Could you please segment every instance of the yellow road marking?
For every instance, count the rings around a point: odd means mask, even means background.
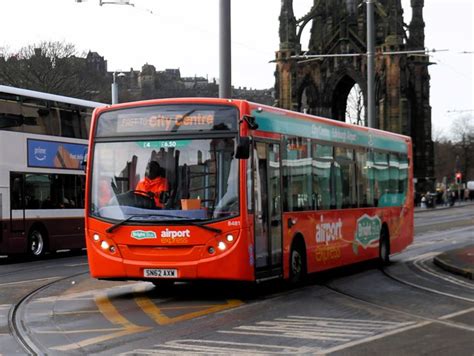
[[[97,329],[81,330],[73,330],[58,332],[62,334],[72,334],[92,332],[112,332],[112,333],[87,339],[66,345],[51,347],[52,350],[65,351],[69,351],[79,349],[87,346],[104,342],[113,339],[140,332],[148,331],[152,328],[137,325],[131,322],[122,315],[119,312],[109,299],[106,293],[102,292],[94,297],[95,302],[101,314],[112,324],[120,326],[120,328]],[[239,300],[227,300],[226,304],[212,305],[198,305],[178,307],[169,307],[159,308],[147,297],[138,296],[138,293],[145,292],[148,288],[142,285],[134,288],[135,297],[134,298],[138,306],[151,318],[160,325],[166,325],[195,318],[239,306],[244,303]],[[165,310],[192,309],[193,308],[206,308],[206,309],[184,314],[177,317],[168,317],[160,311]],[[65,312],[64,314],[74,314],[78,312]],[[44,331],[41,333],[50,333],[50,331]],[[93,313],[93,311],[81,311]]]
[[[164,325],[176,323],[182,321],[196,318],[205,315],[218,312],[223,310],[237,307],[244,303],[240,300],[235,299],[227,300],[226,304],[203,305],[184,307],[174,307],[158,308],[154,302],[149,298],[140,296],[137,295],[138,287],[135,291],[135,301],[144,312],[159,325]],[[203,307],[206,309],[193,312],[170,318],[161,312],[163,310],[198,308],[202,308]]]
[[[95,301],[100,311],[112,324],[121,326],[122,327],[119,331],[106,335],[90,338],[76,343],[54,347],[50,349],[61,351],[68,351],[82,348],[91,345],[132,334],[149,330],[151,327],[143,327],[132,323],[120,314],[105,293],[100,293],[95,297]]]

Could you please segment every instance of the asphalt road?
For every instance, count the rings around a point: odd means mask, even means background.
[[[474,348],[474,285],[472,281],[443,271],[432,263],[433,257],[440,252],[473,242],[474,208],[470,206],[416,213],[416,235],[414,244],[402,253],[392,257],[392,264],[381,271],[372,262],[311,276],[307,284],[298,288],[290,289],[280,284],[267,284],[256,287],[247,285],[216,283],[179,284],[169,290],[161,290],[148,283],[116,283],[96,281],[88,278],[86,258],[63,253],[46,260],[25,262],[0,259],[0,355],[32,353],[54,355],[105,354],[140,355],[163,354],[171,355],[222,354],[333,354],[364,355],[368,354],[403,355],[435,354],[472,355]]]

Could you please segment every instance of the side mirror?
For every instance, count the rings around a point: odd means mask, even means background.
[[[248,137],[240,136],[238,142],[236,151],[235,158],[240,159],[248,159],[250,156],[250,138]]]

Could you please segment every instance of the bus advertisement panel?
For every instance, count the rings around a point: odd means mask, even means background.
[[[84,232],[84,206],[85,174],[81,165],[87,148],[88,130],[93,109],[104,104],[0,85],[0,255],[23,254],[27,253],[34,257],[38,257],[49,251],[64,249],[81,249],[85,247]]]
[[[96,278],[116,280],[147,280],[156,284],[181,280],[216,279],[251,281],[278,278],[301,280],[305,274],[364,260],[377,258],[386,264],[390,254],[404,249],[413,240],[413,202],[411,142],[408,137],[237,100],[195,99],[165,99],[123,104],[96,110],[92,122],[86,190],[86,240],[91,273]]]

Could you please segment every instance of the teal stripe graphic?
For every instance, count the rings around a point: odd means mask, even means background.
[[[260,130],[304,137],[340,143],[351,144],[403,153],[407,153],[407,145],[402,139],[382,137],[375,134],[333,126],[327,124],[316,122],[312,122],[300,119],[294,119],[277,114],[268,112],[259,112],[255,110],[251,113],[256,119]]]

